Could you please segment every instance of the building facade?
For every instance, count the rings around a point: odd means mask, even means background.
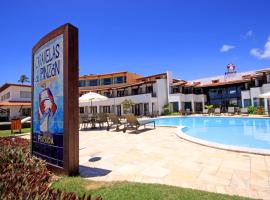
[[[264,107],[266,113],[268,113],[269,103],[269,99],[260,98],[260,94],[270,92],[270,68],[260,70],[237,73],[234,71],[227,72],[223,75],[205,78],[189,81],[174,79],[171,72],[166,72],[149,76],[143,76],[125,71],[106,74],[90,75],[81,76],[79,79],[79,87],[80,95],[90,92],[95,92],[108,97],[106,101],[92,102],[92,108],[89,103],[80,103],[80,113],[103,112],[113,112],[118,115],[124,115],[124,110],[122,104],[124,100],[131,100],[133,103],[131,111],[136,115],[146,115],[154,113],[158,114],[162,114],[164,105],[170,103],[172,112],[177,112],[188,109],[193,112],[198,113],[202,112],[205,105],[213,104],[216,107],[220,107],[223,112],[226,112],[229,106],[241,107],[256,106],[260,106]],[[27,85],[13,84],[7,83],[0,87],[0,121],[7,120],[16,117],[23,117],[31,115],[31,86]]]
[[[269,106],[269,102],[267,99],[259,98],[260,95],[270,91],[270,69],[264,69],[262,70],[252,71],[237,73],[235,71],[230,73],[228,72],[223,75],[219,76],[205,78],[192,81],[179,81],[174,83],[170,86],[170,90],[169,101],[172,105],[174,111],[185,109],[189,109],[195,112],[201,112],[205,104],[210,104],[216,107],[220,107],[223,112],[226,112],[229,106],[239,107],[258,106],[263,106],[267,114]]]
[[[188,109],[193,112],[201,113],[205,105],[211,104],[215,107],[220,107],[223,112],[226,112],[229,106],[239,107],[258,106],[263,106],[267,114],[269,104],[269,100],[260,98],[259,95],[270,91],[270,69],[267,69],[237,73],[234,69],[230,69],[231,65],[228,65],[228,71],[223,75],[205,78],[189,81],[173,79],[171,72],[166,72],[145,77],[128,72],[122,72],[107,74],[82,76],[80,79],[80,95],[89,92],[95,92],[108,97],[106,101],[93,102],[93,108],[90,108],[90,105],[86,103],[80,105],[80,112],[113,112],[119,115],[123,115],[123,109],[122,102],[126,99],[133,101],[132,112],[136,115],[143,115],[155,112],[161,115],[164,105],[169,103],[173,112],[177,112]],[[106,79],[110,76],[110,80]]]
[[[168,73],[157,74],[151,76],[143,77],[139,75],[128,72],[118,72],[116,73],[84,76],[80,77],[80,95],[89,92],[96,92],[109,98],[106,101],[92,102],[92,107],[87,103],[80,103],[80,113],[99,112],[113,112],[118,115],[124,114],[122,102],[127,99],[133,101],[132,112],[136,115],[144,115],[149,114],[155,112],[161,114],[164,105],[168,103],[168,85],[167,81]],[[94,82],[94,86],[90,85]]]
[[[7,83],[0,87],[0,121],[7,121],[11,119],[11,118],[18,117],[22,118],[31,115],[31,86],[29,85],[24,85]]]

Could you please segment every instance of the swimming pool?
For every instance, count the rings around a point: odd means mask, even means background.
[[[242,147],[248,149],[254,149],[265,150],[270,152],[270,118],[255,118],[233,117],[171,117],[165,118],[160,118],[156,119],[156,124],[163,126],[180,126],[181,128],[182,134],[192,138],[199,139],[196,141],[207,141],[212,143],[224,145],[232,147]]]

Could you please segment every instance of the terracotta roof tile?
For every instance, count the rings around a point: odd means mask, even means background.
[[[0,102],[0,106],[31,106],[31,102],[27,101],[28,102],[24,101],[8,101],[4,102]]]

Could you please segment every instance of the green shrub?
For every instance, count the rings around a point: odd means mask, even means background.
[[[214,105],[208,104],[210,105],[206,105],[204,106],[206,110],[207,108],[208,110],[208,112],[211,113],[214,111]]]
[[[251,114],[257,114],[258,107],[254,106],[249,106],[248,109],[248,113]]]
[[[39,199],[43,200],[52,199],[91,199],[91,196],[84,196],[80,198],[73,193],[62,192],[62,191],[49,188],[49,184],[53,175],[47,170],[45,162],[35,157],[30,155],[29,146],[29,142],[28,140],[16,137],[4,137],[0,139],[0,199],[32,199],[34,200]],[[101,199],[99,196],[96,200]]]
[[[163,106],[163,110],[162,115],[170,115],[171,113],[171,111],[170,104],[166,104]]]

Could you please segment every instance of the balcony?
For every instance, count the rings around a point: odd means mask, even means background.
[[[146,94],[151,94],[152,97],[156,97],[157,96],[155,92],[140,92],[131,94],[129,93],[120,95],[110,94],[105,94],[103,95],[109,98],[117,98],[121,97],[134,96]]]

